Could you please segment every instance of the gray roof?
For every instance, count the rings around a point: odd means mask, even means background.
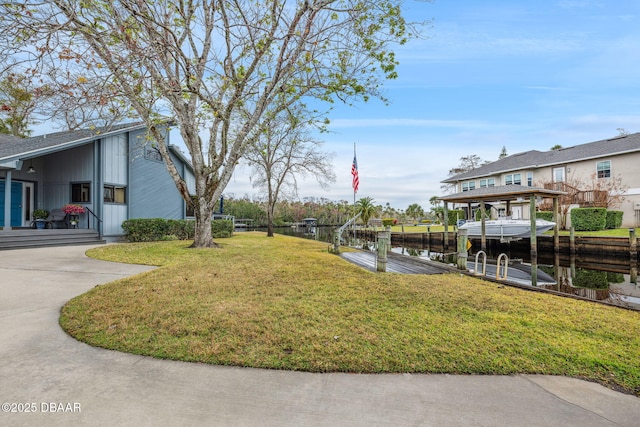
[[[0,133],[0,148],[2,143],[10,143],[20,141],[24,140],[22,139],[24,138],[14,136],[12,135],[4,134]]]
[[[565,164],[585,160],[640,151],[640,133],[634,133],[624,136],[619,136],[612,138],[555,150],[543,152],[535,150],[515,154],[479,167],[470,171],[454,176],[442,181],[444,183],[452,183],[464,180],[471,179],[530,168],[538,168]]]
[[[486,201],[499,201],[516,200],[528,196],[555,197],[566,194],[564,191],[550,190],[542,188],[517,185],[507,185],[503,186],[485,187],[440,197],[437,199],[449,202],[463,202]]]
[[[103,137],[111,134],[145,128],[145,125],[141,122],[135,122],[116,125],[106,127],[59,132],[27,138],[0,138],[0,160],[34,157],[40,155],[44,151],[48,152],[56,148],[64,149],[68,147],[85,143],[92,141],[99,137]]]

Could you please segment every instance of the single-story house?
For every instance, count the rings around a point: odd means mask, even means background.
[[[22,139],[6,135],[0,135],[0,225],[5,229],[30,227],[35,209],[54,210],[71,203],[86,207],[79,223],[80,228],[92,228],[105,238],[116,238],[124,234],[121,224],[127,219],[140,218],[151,218],[184,219],[188,217],[186,204],[175,186],[153,141],[149,139],[145,125],[140,123],[127,123],[108,127],[60,132]],[[169,144],[169,131],[166,129],[166,143],[179,171],[186,180],[190,189],[194,189],[194,179],[190,163],[177,146]]]
[[[600,206],[611,198],[602,192],[612,193],[620,189],[621,203],[617,206],[608,208],[623,211],[623,227],[640,227],[640,143],[640,133],[618,135],[612,138],[569,147],[544,151],[532,150],[512,155],[449,178],[441,182],[453,185],[454,192],[461,193],[487,187],[512,185],[519,186],[538,187],[565,192],[569,195],[561,202],[570,207],[591,207]],[[528,219],[528,202],[524,199],[521,203],[511,202],[510,215],[516,218]],[[507,214],[506,205],[498,203],[493,205],[493,216]]]

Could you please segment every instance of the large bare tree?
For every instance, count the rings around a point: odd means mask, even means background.
[[[450,169],[449,172],[449,178],[475,169],[490,162],[484,161],[478,155],[472,154],[460,158],[460,162],[458,166]],[[441,185],[441,189],[446,193],[452,193],[456,192],[457,187],[457,183],[446,183]]]
[[[396,78],[396,60],[392,47],[397,43],[404,43],[413,31],[401,14],[401,0],[114,0],[28,0],[7,2],[0,0],[2,52],[6,59],[35,73],[56,68],[57,79],[68,78],[70,84],[100,83],[115,98],[124,99],[147,125],[165,161],[168,170],[184,199],[193,205],[196,219],[195,247],[215,247],[211,234],[211,215],[217,202],[247,146],[256,140],[273,116],[293,105],[309,100],[354,102],[380,96],[379,87],[383,78]],[[159,124],[165,115],[173,118],[189,153],[195,176],[195,197],[191,197],[185,180],[171,160]]]
[[[267,196],[267,237],[273,237],[274,215],[275,207],[279,197],[297,197],[297,177],[301,175],[313,175],[322,188],[326,188],[328,184],[335,181],[335,175],[332,169],[332,154],[321,151],[322,142],[311,135],[308,123],[300,122],[297,115],[284,114],[274,119],[269,127],[263,132],[258,140],[249,147],[245,155],[245,159],[253,168],[253,186],[265,189]]]
[[[624,184],[621,175],[608,177],[598,177],[596,173],[591,174],[590,178],[585,179],[582,176],[571,173],[566,180],[561,182],[556,182],[545,180],[541,181],[538,185],[548,189],[563,191],[567,193],[559,198],[559,213],[560,225],[562,229],[566,229],[570,211],[575,207],[597,207],[609,209],[615,209],[619,207],[625,199],[625,194],[629,187]],[[543,210],[552,210],[552,206],[551,201],[547,200],[539,207]]]

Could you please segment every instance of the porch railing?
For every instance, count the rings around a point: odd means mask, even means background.
[[[86,211],[91,215],[87,215],[87,229],[91,228],[90,225],[90,220],[91,216],[94,218],[98,225],[97,230],[100,236],[101,236],[101,228],[102,221],[90,208],[86,207],[85,206]]]
[[[581,190],[571,185],[564,182],[545,183],[544,186],[545,189],[557,190],[566,192],[567,194],[559,198],[561,204],[565,205],[576,204],[582,207],[607,207],[608,195],[608,191],[598,190]]]

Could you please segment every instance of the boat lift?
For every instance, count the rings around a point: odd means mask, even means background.
[[[448,203],[455,203],[479,203],[484,208],[485,202],[496,201],[506,201],[509,212],[510,203],[515,202],[525,204],[529,198],[529,218],[531,222],[530,247],[532,268],[531,273],[531,281],[533,285],[537,286],[537,251],[536,218],[536,201],[545,198],[550,198],[553,202],[553,220],[556,224],[554,228],[554,251],[559,252],[558,203],[558,198],[567,193],[560,191],[517,185],[503,185],[505,186],[485,187],[445,196],[439,198],[444,204],[445,240],[448,235]],[[486,250],[486,218],[485,211],[481,209],[481,250]],[[466,250],[458,250],[464,261],[459,258],[459,268],[466,268]]]
[[[350,226],[354,224],[361,215],[361,211],[343,225],[339,228],[338,228],[334,234],[333,249],[333,253],[338,254],[340,253],[340,246],[342,237],[342,233]]]

